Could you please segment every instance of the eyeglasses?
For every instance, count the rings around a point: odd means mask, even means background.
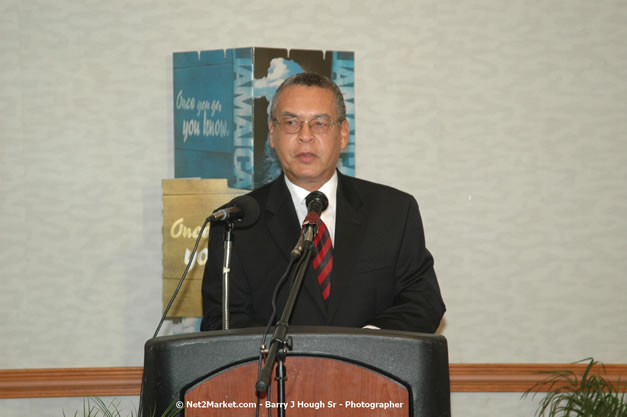
[[[284,133],[293,134],[299,133],[302,129],[304,123],[307,123],[312,133],[317,134],[324,134],[328,132],[332,126],[341,123],[341,120],[333,121],[327,117],[318,117],[307,121],[292,117],[289,117],[279,120],[275,118],[274,121]]]

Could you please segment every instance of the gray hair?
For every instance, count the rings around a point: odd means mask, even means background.
[[[346,109],[343,95],[340,89],[332,80],[325,76],[309,72],[304,72],[292,76],[285,80],[277,89],[272,99],[270,116],[271,120],[274,120],[276,115],[276,110],[281,92],[285,89],[291,86],[298,86],[317,87],[329,90],[334,94],[336,110],[338,115],[338,121],[342,121],[346,119]]]

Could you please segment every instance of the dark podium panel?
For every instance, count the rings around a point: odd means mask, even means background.
[[[330,327],[317,327],[293,326],[288,333],[293,339],[293,348],[286,359],[287,378],[286,385],[286,416],[383,416],[450,417],[450,400],[447,344],[445,337],[408,332]],[[185,416],[254,416],[256,410],[247,407],[256,402],[255,388],[258,355],[263,329],[255,328],[199,333],[155,338],[148,341],[145,346],[143,416],[159,415],[171,404],[179,400],[190,407],[185,407]],[[267,399],[264,394],[261,400],[261,416],[268,416],[265,405]],[[272,405],[276,402],[276,383],[271,388]],[[277,416],[277,410],[273,409],[271,414]],[[236,409],[228,405],[237,404]]]

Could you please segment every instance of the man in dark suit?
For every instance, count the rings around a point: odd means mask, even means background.
[[[343,98],[338,87],[327,78],[312,73],[303,73],[289,78],[277,90],[271,105],[269,126],[271,147],[275,149],[283,169],[283,176],[249,194],[260,204],[261,214],[256,224],[248,229],[235,229],[230,279],[230,328],[264,326],[271,315],[272,294],[289,261],[289,255],[299,237],[302,223],[307,213],[305,198],[310,192],[320,190],[329,198],[329,206],[320,217],[328,230],[330,262],[326,264],[324,279],[317,279],[318,269],[309,267],[289,324],[370,327],[433,333],[437,328],[445,310],[433,266],[433,258],[425,247],[424,233],[417,203],[412,196],[389,187],[341,175],[336,169],[340,151],[348,145],[349,130]],[[222,227],[213,225],[210,234],[209,253],[203,281],[203,313],[202,330],[220,329],[222,324]],[[289,291],[289,282],[279,292],[277,305],[279,318]]]

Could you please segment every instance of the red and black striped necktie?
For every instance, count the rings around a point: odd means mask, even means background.
[[[333,246],[331,237],[325,224],[321,219],[318,232],[313,241],[316,251],[316,255],[312,262],[316,277],[321,289],[323,298],[326,302],[330,294],[331,286],[331,274],[333,267]]]

